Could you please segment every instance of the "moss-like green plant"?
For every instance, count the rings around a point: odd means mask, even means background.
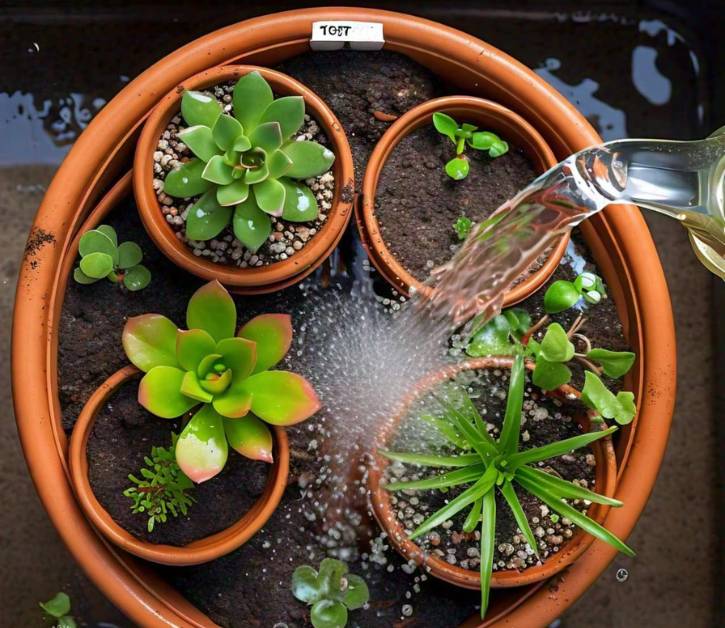
[[[577,276],[574,281],[558,280],[552,283],[547,289],[544,296],[544,308],[547,314],[556,314],[570,308],[582,299],[587,303],[596,305],[607,296],[604,284],[600,276],[590,272],[584,272]]]
[[[40,602],[39,605],[54,621],[54,625],[58,628],[76,628],[77,624],[74,618],[70,615],[71,609],[71,602],[69,596],[63,592],[59,592],[52,598],[45,602]]]
[[[450,116],[442,112],[434,112],[433,117],[433,125],[440,134],[450,139],[456,148],[456,156],[445,165],[445,171],[449,177],[455,180],[462,180],[468,176],[470,168],[469,160],[464,153],[466,146],[478,150],[487,151],[491,158],[499,157],[509,150],[508,144],[495,134],[488,131],[479,131],[477,126],[467,123],[459,124]]]
[[[195,482],[203,482],[218,474],[226,463],[229,445],[246,457],[272,462],[272,435],[266,423],[285,426],[305,421],[319,409],[320,402],[310,383],[300,375],[288,371],[268,370],[282,360],[291,345],[293,331],[290,316],[283,314],[266,314],[255,317],[242,326],[236,334],[237,314],[233,299],[219,282],[212,281],[199,288],[189,300],[186,314],[187,330],[181,330],[168,318],[159,314],[146,314],[129,319],[123,330],[122,340],[126,354],[133,364],[146,373],[139,384],[138,402],[153,414],[163,418],[177,418],[194,408],[199,407],[178,438],[175,449],[177,462],[184,473]]]
[[[151,273],[141,262],[143,258],[143,253],[139,245],[131,241],[122,242],[119,246],[116,231],[108,225],[101,225],[96,228],[85,232],[79,242],[79,252],[81,259],[78,267],[74,271],[74,280],[81,284],[91,284],[105,278],[114,283],[121,284],[131,291],[141,290],[147,286],[151,279]]]
[[[348,611],[359,609],[369,601],[369,591],[366,583],[360,576],[349,574],[347,564],[336,559],[326,558],[320,564],[319,572],[310,566],[303,565],[296,568],[292,577],[292,592],[295,598],[311,606],[311,622],[314,628],[345,628],[348,618]]]
[[[451,468],[455,470],[414,481],[393,482],[386,485],[387,491],[401,491],[442,489],[470,485],[417,527],[409,537],[414,539],[428,532],[470,506],[470,510],[463,524],[463,532],[471,532],[481,523],[480,573],[481,587],[481,617],[485,616],[488,605],[490,584],[495,547],[496,489],[501,493],[532,550],[538,555],[538,545],[516,493],[514,485],[532,494],[561,516],[568,518],[584,531],[609,544],[630,557],[635,553],[616,536],[569,504],[566,499],[580,499],[616,507],[621,506],[622,502],[595,493],[537,468],[536,463],[580,449],[615,432],[616,427],[583,434],[539,447],[518,451],[525,380],[524,356],[520,351],[513,362],[503,425],[498,440],[493,439],[488,432],[484,421],[465,391],[455,395],[455,401],[441,397],[435,397],[444,409],[446,419],[473,452],[450,456],[393,452],[381,452],[391,460],[428,467]]]
[[[465,216],[460,216],[453,225],[453,227],[460,241],[465,240],[468,236],[473,228],[474,224],[472,220]]]
[[[193,240],[208,240],[215,237],[231,222],[235,236],[250,250],[256,251],[269,236],[271,231],[270,215],[294,222],[314,221],[318,214],[317,200],[311,190],[299,181],[325,173],[332,165],[335,157],[331,150],[313,141],[294,141],[293,136],[303,124],[305,112],[304,99],[300,96],[289,96],[275,99],[271,87],[256,70],[240,78],[233,90],[233,116],[223,113],[222,105],[214,98],[202,92],[186,91],[182,97],[181,114],[188,127],[177,134],[196,157],[166,175],[163,192],[175,197],[188,198],[202,195],[190,209],[186,221],[186,235]]]
[[[156,523],[165,523],[169,515],[176,517],[180,514],[186,515],[190,506],[195,502],[194,498],[187,493],[195,487],[193,483],[181,470],[175,459],[175,449],[178,435],[172,432],[172,442],[171,447],[152,446],[151,455],[144,458],[145,466],[139,469],[140,478],[130,473],[128,477],[133,485],[123,491],[123,495],[133,500],[132,512],[146,515],[148,532],[152,532]]]

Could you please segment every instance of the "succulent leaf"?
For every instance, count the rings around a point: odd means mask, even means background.
[[[293,164],[286,175],[292,178],[299,179],[304,179],[317,176],[329,170],[333,163],[335,158],[334,153],[328,148],[318,143],[311,141],[294,141],[289,143],[282,149],[286,155],[290,158]]]
[[[544,390],[553,390],[567,383],[571,380],[572,374],[570,369],[566,365],[559,362],[550,362],[541,356],[536,359],[536,365],[532,376],[532,380],[535,385]]]
[[[193,154],[204,162],[208,162],[213,156],[219,154],[220,151],[213,137],[212,131],[209,127],[201,125],[198,125],[189,127],[178,132],[177,137],[185,143]]]
[[[108,225],[103,224],[96,227],[96,230],[102,233],[108,237],[116,247],[118,245],[118,241],[117,234],[114,228]]]
[[[266,242],[272,230],[272,225],[270,216],[257,207],[255,199],[250,196],[237,206],[234,212],[233,221],[233,230],[235,235],[245,247],[254,253]]]
[[[181,113],[184,120],[189,127],[201,125],[211,128],[221,114],[222,110],[220,103],[214,98],[197,91],[185,91],[182,97],[181,106]]]
[[[494,144],[500,140],[496,134],[486,131],[482,131],[473,133],[468,143],[472,147],[478,150],[489,150]]]
[[[157,366],[177,366],[176,349],[177,328],[175,324],[165,316],[157,314],[146,314],[130,318],[125,325],[122,334],[122,342],[125,353],[131,362],[142,371],[147,372]]]
[[[324,558],[320,564],[318,582],[320,583],[321,589],[327,597],[337,597],[342,590],[342,579],[348,572],[348,566],[343,562],[337,559],[331,558]]]
[[[233,93],[233,105],[234,115],[248,134],[256,126],[263,114],[274,98],[272,89],[259,72],[255,71],[240,78],[234,88]]]
[[[508,152],[509,148],[508,143],[502,140],[496,142],[489,148],[488,153],[491,158],[497,158]]]
[[[636,413],[636,407],[634,401],[634,393],[627,391],[620,391],[616,395],[608,389],[597,375],[589,371],[585,371],[585,384],[582,390],[581,399],[586,405],[600,413],[604,418],[613,419],[619,424],[624,425],[631,423]]]
[[[223,207],[233,206],[243,202],[249,197],[249,185],[244,181],[240,179],[233,182],[227,185],[218,187],[216,193],[216,200],[219,205]]]
[[[225,114],[221,114],[217,119],[212,129],[213,140],[221,151],[227,151],[233,148],[237,138],[243,135],[243,128],[239,121],[230,115]]]
[[[278,122],[281,129],[282,137],[286,140],[299,130],[303,123],[305,110],[304,99],[300,96],[286,96],[274,100],[267,108],[260,119],[260,124],[268,122]]]
[[[589,359],[595,361],[601,365],[604,372],[607,376],[614,378],[618,378],[623,376],[631,369],[636,357],[633,352],[624,351],[620,352],[599,348],[595,348],[588,352],[586,356]]]
[[[572,282],[564,280],[557,280],[550,285],[547,289],[544,296],[544,307],[547,314],[555,314],[564,311],[576,303],[582,297]]]
[[[288,174],[293,165],[293,161],[286,153],[281,150],[276,150],[271,153],[268,160],[267,160],[270,177],[276,179]]]
[[[110,274],[114,268],[114,260],[110,255],[100,252],[94,252],[82,257],[79,264],[81,271],[87,276],[96,279],[100,279]]]
[[[282,216],[283,219],[291,222],[308,222],[316,219],[319,212],[317,201],[312,191],[306,185],[284,178],[281,181],[285,189],[285,201]]]
[[[255,317],[241,327],[237,335],[240,337],[256,343],[256,365],[253,372],[257,373],[270,369],[281,361],[287,353],[291,345],[293,333],[291,316],[287,314],[264,314]]]
[[[188,329],[202,329],[206,331],[218,342],[223,339],[233,337],[236,325],[236,307],[232,298],[226,290],[218,281],[214,280],[199,288],[192,296],[187,307],[186,320]]]
[[[225,158],[221,155],[214,155],[207,163],[201,175],[206,181],[220,185],[227,185],[233,182],[235,179],[233,175],[233,167],[226,163]]]
[[[123,279],[124,286],[129,290],[133,292],[145,288],[151,282],[151,273],[143,264],[138,264],[128,269],[124,274]]]
[[[320,407],[320,401],[310,383],[300,375],[285,371],[264,371],[251,376],[242,382],[242,388],[252,395],[252,402],[251,409],[254,414],[271,424],[284,426],[296,424],[312,416]]]
[[[209,333],[201,329],[191,329],[189,330],[179,330],[177,334],[176,343],[176,355],[178,363],[182,368],[188,371],[196,371],[200,364],[203,358],[215,352],[216,343]]]
[[[88,276],[78,267],[74,269],[73,277],[75,281],[80,284],[87,285],[94,283],[99,280]]]
[[[337,601],[326,599],[322,599],[314,604],[311,609],[310,618],[312,624],[314,628],[343,628],[347,625],[348,613],[347,609],[343,603]]]
[[[71,604],[69,596],[63,592],[59,592],[52,598],[46,602],[39,603],[39,606],[52,617],[58,619],[69,614],[71,610]]]
[[[186,222],[186,236],[193,240],[209,240],[218,235],[226,226],[229,222],[232,212],[231,208],[219,204],[215,190],[210,189],[200,197],[197,201],[188,211]]]
[[[224,419],[224,427],[229,445],[240,454],[250,459],[263,461],[269,463],[273,463],[273,440],[271,432],[268,426],[254,415],[250,413],[240,419]]]
[[[450,116],[442,112],[435,112],[433,115],[433,125],[438,132],[447,137],[455,144],[457,142],[456,133],[458,126],[457,122]]]
[[[354,574],[348,574],[346,577],[348,586],[343,596],[342,601],[349,610],[355,610],[364,606],[369,600],[369,590],[367,585],[363,578]]]
[[[221,373],[212,372],[207,374],[205,378],[200,381],[200,386],[215,396],[220,395],[228,389],[232,380],[232,371],[227,369]]]
[[[213,406],[218,413],[227,418],[237,420],[247,416],[250,410],[252,399],[250,393],[237,387],[231,386],[220,394],[214,396],[213,402]]]
[[[118,255],[118,260],[117,264],[120,269],[128,269],[141,263],[143,257],[143,253],[139,245],[131,241],[127,241],[120,244],[117,249]]]
[[[235,140],[232,146],[232,150],[238,152],[245,152],[251,148],[251,142],[246,135],[239,135]]]
[[[94,253],[102,253],[110,256],[115,264],[118,257],[116,245],[110,237],[105,233],[97,229],[93,229],[85,232],[81,237],[79,241],[79,254],[84,257]]]
[[[318,573],[315,569],[308,565],[303,565],[296,568],[292,576],[292,593],[295,598],[310,605],[316,603],[320,598],[320,589],[318,581]]]
[[[250,133],[249,138],[253,146],[263,149],[265,153],[270,154],[281,147],[283,141],[282,128],[278,121],[268,121],[259,125]]]
[[[285,205],[286,189],[284,185],[276,179],[269,178],[255,185],[253,189],[257,206],[266,213],[275,216],[281,216]]]
[[[449,177],[455,180],[461,180],[467,178],[470,168],[469,160],[464,157],[455,157],[445,164],[445,170]]]
[[[209,405],[204,405],[192,418],[179,436],[175,449],[177,462],[182,471],[194,482],[201,483],[217,475],[223,468],[226,462],[228,454],[228,447],[223,425],[223,418]]]
[[[546,360],[550,362],[566,362],[572,359],[576,350],[568,337],[566,332],[560,324],[556,323],[552,323],[548,327],[540,346],[540,355]]]
[[[191,371],[187,371],[184,375],[181,385],[180,390],[184,395],[203,403],[210,403],[213,399],[213,395],[201,387],[199,380],[195,372]]]
[[[169,172],[164,181],[164,192],[171,196],[179,198],[189,198],[202,194],[211,188],[212,183],[204,179],[202,175],[207,164],[199,159],[194,158]]]
[[[247,169],[244,174],[244,180],[247,184],[251,185],[259,183],[265,180],[269,175],[269,169],[266,161],[257,167],[251,169]]]
[[[197,375],[201,378],[205,377],[208,373],[212,371],[215,363],[222,357],[221,354],[214,353],[206,356],[202,359],[197,368]]]
[[[222,359],[224,363],[233,373],[233,384],[238,384],[254,372],[255,366],[257,359],[257,346],[254,341],[241,337],[229,337],[218,342],[216,346],[216,353],[222,354]]]
[[[155,366],[145,374],[139,385],[138,394],[138,402],[150,412],[162,418],[177,418],[198,404],[197,400],[188,397],[181,392],[185,372],[177,367],[169,366]]]

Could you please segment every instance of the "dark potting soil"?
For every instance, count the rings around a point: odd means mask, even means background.
[[[432,269],[448,261],[461,242],[452,226],[460,216],[466,216],[475,223],[483,221],[497,208],[536,177],[536,172],[523,152],[512,145],[506,155],[493,159],[483,152],[470,149],[466,151],[470,164],[470,173],[462,181],[454,181],[444,171],[445,164],[455,156],[455,146],[430,125],[426,125],[405,136],[394,149],[382,170],[375,201],[375,212],[384,242],[405,269],[419,280],[424,282]]]
[[[216,477],[195,487],[187,493],[196,501],[189,507],[187,515],[169,516],[166,523],[157,523],[149,534],[146,514],[134,514],[131,510],[132,500],[121,493],[132,484],[128,479],[129,472],[141,478],[139,470],[144,464],[144,458],[150,455],[152,446],[170,447],[172,431],[179,433],[183,426],[181,420],[168,421],[151,415],[138,404],[137,397],[138,377],[124,383],[109,399],[96,418],[88,443],[89,480],[96,497],[116,522],[137,537],[150,542],[181,546],[223,530],[238,521],[253,505],[264,491],[269,467],[264,463],[247,459],[231,450],[224,470]]]

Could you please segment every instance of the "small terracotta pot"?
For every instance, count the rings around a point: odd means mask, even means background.
[[[376,452],[374,463],[369,470],[368,485],[374,514],[378,522],[388,535],[389,541],[405,558],[425,567],[431,574],[454,585],[470,589],[480,589],[480,575],[478,570],[470,570],[455,566],[423,550],[413,541],[409,540],[391,505],[390,494],[380,482],[384,471],[391,461]],[[540,565],[530,567],[522,571],[514,570],[493,571],[491,583],[492,588],[504,588],[521,586],[545,580],[560,572],[584,553],[594,540],[592,536],[579,529],[560,551],[550,556]],[[514,359],[505,357],[486,357],[466,361],[446,368],[425,378],[403,402],[393,420],[389,422],[379,442],[387,442],[416,399],[437,385],[463,371],[498,368],[510,370]],[[616,458],[611,438],[607,437],[591,444],[597,462],[595,472],[597,492],[609,497],[614,495],[616,484]],[[609,507],[593,503],[588,510],[588,516],[599,523],[603,522]],[[564,398],[573,395],[578,397],[580,393],[567,384],[551,394]],[[585,415],[577,419],[586,430],[589,426],[589,418]],[[527,364],[527,368],[532,369],[533,364]]]
[[[182,82],[162,99],[154,109],[144,126],[137,145],[134,162],[134,194],[144,226],[155,243],[169,259],[186,270],[206,280],[216,279],[237,293],[260,293],[274,291],[299,281],[318,267],[337,245],[350,218],[354,191],[354,181],[352,155],[344,130],[334,114],[320,98],[303,85],[285,74],[264,68],[250,65],[227,65],[206,70]],[[252,71],[258,71],[267,81],[277,96],[298,95],[303,96],[306,110],[321,126],[329,140],[335,156],[333,167],[335,178],[335,191],[327,219],[319,231],[304,248],[286,260],[255,268],[240,268],[232,265],[218,264],[194,255],[192,250],[178,238],[162,213],[153,185],[153,157],[159,138],[169,122],[179,111],[183,90],[198,90],[236,79]]]
[[[232,551],[245,543],[265,524],[279,503],[286,487],[289,468],[289,451],[288,440],[284,429],[278,426],[272,426],[275,439],[274,452],[274,462],[270,468],[264,491],[252,508],[238,521],[226,529],[202,539],[196,540],[184,546],[175,546],[151,543],[137,538],[116,523],[95,497],[88,475],[87,445],[95,420],[108,398],[123,384],[141,372],[134,367],[128,365],[110,376],[90,397],[80,414],[74,426],[70,442],[69,459],[71,479],[76,496],[85,514],[95,527],[110,541],[124,550],[141,558],[164,565],[181,566],[195,565],[216,559]],[[208,513],[196,513],[192,511],[191,516],[208,516]]]
[[[385,243],[375,212],[375,205],[378,182],[386,162],[398,144],[403,138],[424,125],[432,125],[432,117],[435,112],[445,112],[460,122],[475,123],[480,129],[494,131],[513,146],[523,150],[532,163],[537,173],[543,173],[558,162],[544,138],[522,117],[502,105],[480,98],[468,96],[450,96],[430,100],[411,109],[393,123],[378,142],[368,161],[362,186],[362,201],[356,205],[356,220],[362,241],[372,262],[384,278],[400,292],[407,295],[413,287],[418,294],[429,295],[432,288],[421,282],[410,273],[393,254]],[[568,236],[564,236],[556,244],[541,267],[514,286],[505,296],[504,306],[509,306],[523,300],[538,289],[554,271],[565,251],[569,240]]]

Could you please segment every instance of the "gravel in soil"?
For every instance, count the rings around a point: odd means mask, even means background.
[[[224,470],[216,477],[195,487],[187,493],[196,501],[189,507],[187,515],[169,516],[166,523],[157,523],[152,532],[148,532],[146,514],[134,514],[131,510],[132,500],[121,493],[132,484],[128,479],[129,472],[140,478],[139,470],[144,464],[144,458],[150,455],[152,446],[170,447],[172,430],[179,434],[183,424],[181,420],[164,420],[150,414],[139,405],[137,399],[138,377],[124,383],[109,399],[97,416],[88,443],[89,480],[96,497],[116,522],[135,536],[148,542],[182,546],[220,531],[234,524],[252,507],[264,490],[269,468],[265,463],[246,459],[232,450]]]
[[[500,157],[493,159],[483,152],[467,148],[471,171],[462,181],[454,181],[444,171],[445,164],[455,156],[455,147],[430,125],[425,125],[404,137],[394,149],[382,169],[375,201],[375,212],[384,242],[400,264],[420,281],[425,281],[432,269],[448,261],[461,244],[453,225],[459,217],[466,216],[475,223],[485,220],[497,208],[536,177],[536,172],[523,152],[512,145],[509,151]]]

